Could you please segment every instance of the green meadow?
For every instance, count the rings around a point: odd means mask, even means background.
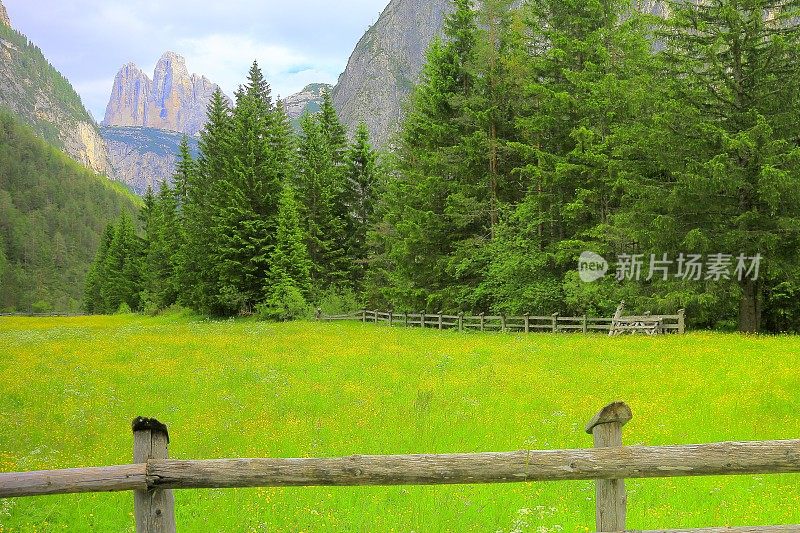
[[[170,427],[171,457],[199,459],[234,457],[300,457],[382,454],[469,452],[591,447],[591,439],[582,428],[600,407],[615,399],[629,402],[635,417],[624,429],[625,443],[647,445],[800,438],[800,338],[695,333],[684,336],[610,338],[602,335],[465,333],[400,328],[358,323],[321,324],[305,322],[274,324],[249,321],[214,321],[174,314],[166,317],[0,318],[0,472],[131,463],[131,420],[138,415],[158,418]],[[450,486],[193,490],[175,491],[178,531],[544,532],[586,532],[594,528],[594,485],[591,481],[523,484]],[[800,475],[628,480],[629,527],[638,529],[800,523]],[[133,498],[129,492],[0,500],[0,532],[133,531]]]

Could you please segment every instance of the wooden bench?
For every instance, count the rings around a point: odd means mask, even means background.
[[[624,309],[624,300],[618,307],[615,313],[610,327],[609,336],[616,336],[628,334],[632,335],[636,334],[655,335],[664,334],[665,331],[663,318],[649,315],[639,316],[622,316]]]

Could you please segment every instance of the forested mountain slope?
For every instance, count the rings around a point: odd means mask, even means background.
[[[6,111],[0,111],[0,312],[19,311],[79,311],[85,275],[107,224],[125,210],[133,212],[138,200],[123,187],[83,167],[39,138],[32,129],[22,124]]]

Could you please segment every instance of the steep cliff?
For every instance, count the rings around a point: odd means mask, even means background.
[[[111,174],[105,145],[99,134],[98,126],[85,108],[71,84],[46,60],[41,51],[23,35],[10,27],[5,9],[0,3],[0,18],[4,23],[0,24],[0,106],[9,110],[32,128],[39,135],[51,144],[65,152],[78,162],[100,173]]]
[[[402,106],[418,78],[425,60],[426,52],[435,35],[441,33],[444,17],[451,9],[451,0],[392,0],[380,16],[377,22],[369,29],[356,46],[333,92],[334,103],[344,123],[353,131],[360,121],[366,122],[374,142],[379,145],[384,145],[395,130],[401,116]]]
[[[156,66],[152,80],[138,67],[134,64],[125,65],[116,76],[103,122],[104,126],[145,127],[184,133],[193,136],[201,131],[205,123],[207,106],[213,93],[220,87],[203,76],[188,73],[184,57],[168,51],[161,57]]]
[[[107,144],[111,163],[119,180],[125,183],[138,194],[143,195],[149,185],[156,191],[162,181],[171,181],[174,173],[183,134],[151,128],[135,127],[109,127],[103,126],[101,132]],[[197,138],[188,137],[193,156],[197,156]]]

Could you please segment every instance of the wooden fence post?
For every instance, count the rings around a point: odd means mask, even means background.
[[[460,312],[458,318],[458,324],[459,332],[463,332],[463,327],[464,313],[462,312]]]
[[[316,320],[319,321],[321,320],[322,312],[321,308],[317,308],[316,313]]]
[[[362,311],[362,323],[366,323],[366,308],[363,308]]]
[[[505,314],[503,313],[502,312],[500,316],[501,322],[501,330],[502,332],[506,332],[507,331],[506,318]]]
[[[438,315],[438,329],[441,330],[443,329],[443,314],[441,310]]]
[[[624,479],[596,480],[596,532],[614,532],[625,531],[626,525],[626,512],[627,502]],[[624,402],[615,402],[604,407],[586,426],[586,431],[593,436],[595,448],[604,447],[622,447],[622,427],[633,417],[630,409]]]
[[[389,326],[392,327],[393,325],[393,312],[391,309],[389,312]]]
[[[589,333],[588,332],[588,317],[585,313],[583,316],[582,328],[582,332],[585,334]]]
[[[684,334],[685,332],[685,309],[680,309],[678,312],[678,333],[680,334]]]
[[[407,327],[408,327],[409,323],[408,312],[404,312],[404,326]]]
[[[175,533],[176,527],[174,505],[174,498],[172,490],[153,489],[145,491],[134,491],[134,511],[137,533]],[[134,440],[134,463],[145,463],[151,459],[167,459],[169,438],[166,426],[154,419],[138,417],[134,419],[132,425]]]
[[[552,330],[553,334],[558,332],[558,321],[559,313],[554,313],[552,316]]]
[[[482,333],[485,329],[485,313],[481,313],[480,316],[480,330]]]
[[[420,324],[422,328],[425,328],[425,323],[426,319],[425,312],[423,309],[420,313],[421,315]]]
[[[378,310],[374,310],[374,323],[377,324],[378,322]]]
[[[530,333],[530,316],[527,314],[525,314],[524,319],[524,332],[526,333]]]

